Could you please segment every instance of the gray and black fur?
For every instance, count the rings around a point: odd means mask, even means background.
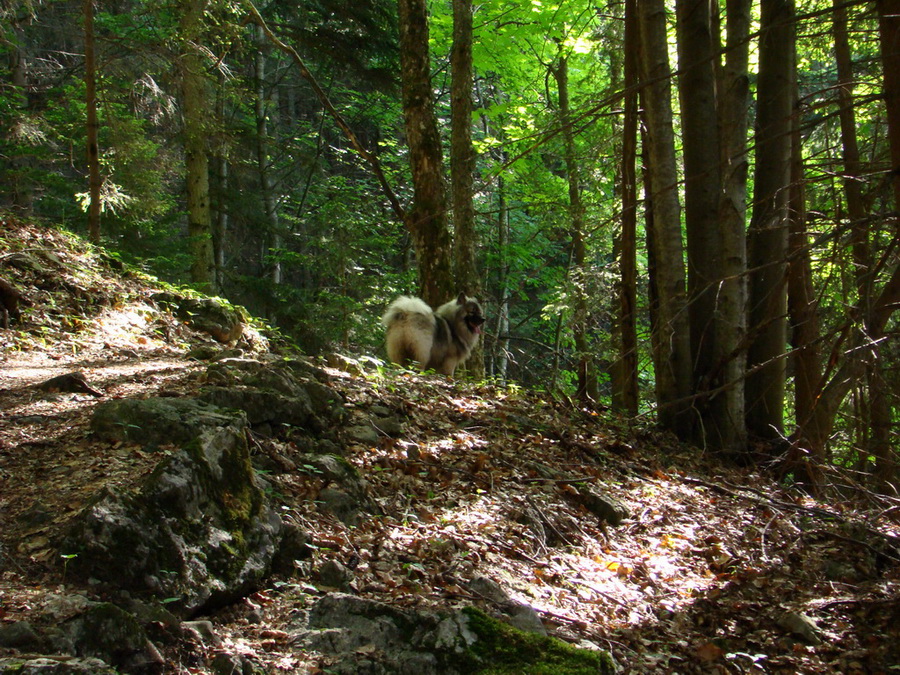
[[[480,303],[460,293],[458,298],[442,305],[436,310],[432,310],[422,299],[402,295],[389,306],[382,320],[387,330],[386,336],[388,357],[392,362],[405,366],[415,363],[423,370],[432,370],[448,376],[452,375],[458,365],[466,360],[477,342],[485,321]]]

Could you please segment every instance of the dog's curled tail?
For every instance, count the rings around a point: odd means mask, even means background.
[[[400,296],[390,304],[382,318],[382,322],[385,327],[389,329],[394,325],[410,321],[415,321],[419,326],[423,324],[433,326],[435,322],[432,309],[420,298],[407,296]]]

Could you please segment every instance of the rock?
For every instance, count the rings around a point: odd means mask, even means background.
[[[362,673],[423,675],[452,675],[475,672],[595,672],[599,675],[609,675],[614,672],[608,654],[577,649],[548,637],[526,633],[494,620],[477,610],[469,608],[442,617],[426,611],[402,610],[383,603],[340,593],[325,595],[316,602],[291,634],[291,642],[297,648],[322,652],[334,661],[328,672],[348,675]]]
[[[296,571],[296,562],[310,557],[313,549],[310,545],[310,536],[306,531],[291,523],[284,523],[283,532],[276,555],[272,564],[272,572],[291,577]]]
[[[812,645],[821,645],[822,641],[818,633],[818,628],[814,620],[806,615],[796,612],[789,611],[782,614],[776,619],[776,623],[782,628]]]
[[[151,296],[155,302],[170,309],[174,315],[196,330],[208,333],[216,340],[222,343],[233,342],[241,337],[244,327],[244,317],[240,310],[218,299],[212,298],[189,298],[166,292],[160,292]]]
[[[507,622],[520,630],[547,636],[547,631],[536,610],[526,603],[511,597],[497,582],[483,576],[473,579],[468,585],[469,589],[494,603],[500,611],[507,615]]]
[[[376,445],[380,442],[380,437],[376,429],[369,425],[354,425],[345,429],[345,433],[347,440],[354,443],[358,443],[366,445]]]
[[[417,614],[397,609],[384,603],[339,593],[325,595],[310,609],[308,623],[309,629],[300,631],[293,636],[292,642],[300,646],[340,657],[332,672],[349,675],[359,673],[407,673],[411,675],[449,675],[454,671],[440,669],[437,658],[421,643],[425,637],[437,624],[437,618],[423,613]]]
[[[19,658],[0,658],[0,673],[14,673],[18,675],[117,675],[117,671],[106,663],[99,659],[90,658],[84,659],[68,657],[47,657]]]
[[[357,524],[361,512],[377,512],[377,506],[369,497],[365,481],[361,479],[356,469],[343,458],[332,455],[305,455],[298,459],[298,465],[302,466],[310,473],[324,479],[329,486],[321,490],[317,498],[322,509],[333,514],[344,523],[350,525]]]
[[[81,576],[94,578],[112,587],[173,600],[167,607],[181,616],[191,616],[202,609],[228,603],[251,591],[269,571],[281,535],[282,521],[268,505],[255,481],[243,427],[208,428],[194,441],[162,461],[136,492],[129,494],[106,488],[81,513],[62,545],[63,553],[73,555],[68,567]]]
[[[207,371],[207,381],[210,386],[204,390],[201,399],[221,407],[243,410],[253,425],[266,423],[284,424],[322,430],[341,423],[346,415],[341,395],[316,380],[317,370],[301,361],[287,360],[266,363],[253,359],[226,359],[210,365]]]
[[[325,361],[329,367],[341,370],[352,375],[359,376],[364,374],[364,368],[361,362],[357,359],[336,353],[325,354]]]
[[[359,520],[361,509],[360,501],[344,491],[332,488],[326,488],[320,491],[317,500],[324,511],[331,513],[343,523],[349,526],[356,525]]]
[[[345,566],[338,562],[333,560],[326,560],[316,571],[315,575],[318,582],[323,586],[344,591],[348,590],[354,578],[353,572]]]
[[[221,640],[217,634],[211,621],[205,620],[197,621],[186,621],[181,624],[181,630],[199,642],[216,646],[221,645]]]
[[[254,387],[240,386],[232,387],[206,387],[201,395],[201,399],[217,407],[235,409],[243,411],[252,425],[275,422],[288,425],[305,427],[316,425],[310,398],[304,390],[298,390],[294,395],[290,396],[273,391]]]
[[[184,444],[196,439],[205,429],[246,425],[246,419],[242,414],[232,411],[226,411],[196,399],[157,397],[145,399],[124,399],[105,402],[96,407],[91,423],[91,431],[103,440],[137,442],[150,447],[168,444]]]
[[[157,649],[149,640],[142,627],[135,617],[114,604],[108,603],[93,603],[84,613],[73,618],[60,626],[60,630],[68,636],[74,646],[78,656],[96,657],[128,673],[153,673],[163,670],[164,661]]]
[[[252,662],[245,656],[241,654],[218,653],[210,660],[209,665],[210,670],[216,675],[252,675],[257,672],[264,673],[264,669],[257,669]]]
[[[221,348],[213,344],[201,344],[192,348],[185,354],[185,358],[189,360],[202,361],[212,361],[222,354]]]
[[[402,436],[403,432],[403,426],[400,420],[395,417],[389,416],[382,416],[374,419],[371,423],[374,428],[381,433],[394,438]]]
[[[588,488],[576,486],[578,496],[578,500],[587,510],[595,515],[602,520],[613,526],[619,526],[624,519],[630,517],[627,508],[617,500],[609,496],[602,493],[595,488]]]
[[[43,643],[41,636],[35,631],[31,624],[25,621],[19,621],[17,622],[0,626],[0,648],[8,648],[23,651],[39,652]]]

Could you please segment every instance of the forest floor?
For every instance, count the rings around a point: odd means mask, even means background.
[[[292,648],[289,630],[292,612],[320,590],[311,572],[325,560],[337,560],[353,570],[352,592],[397,606],[442,609],[472,604],[491,609],[489,600],[470,590],[465,582],[484,575],[536,609],[550,633],[566,641],[610,651],[623,673],[885,673],[900,670],[900,577],[898,512],[859,493],[817,501],[775,481],[763,467],[739,468],[678,442],[648,425],[520,389],[473,384],[370,367],[358,375],[325,367],[353,415],[379,406],[403,418],[403,434],[372,444],[348,443],[346,457],[358,468],[382,514],[350,527],[318,511],[314,498],[322,483],[304,470],[286,470],[266,476],[281,512],[310,532],[316,550],[292,578],[274,578],[254,595],[209,617],[224,648],[245,654],[272,672],[327,673],[327,661]],[[132,487],[153,468],[159,457],[135,445],[97,441],[88,430],[93,407],[109,398],[189,395],[203,385],[205,365],[184,356],[203,339],[150,302],[152,281],[114,271],[115,264],[72,237],[0,219],[0,274],[30,300],[21,321],[0,332],[0,624],[29,619],[50,593],[92,590],[74,587],[53,542],[92,495],[105,486]],[[580,485],[591,485],[621,502],[630,514],[619,526],[609,526],[585,510],[577,496]],[[96,392],[49,392],[39,387],[48,377],[80,370]],[[170,671],[203,673],[202,659],[188,660]]]

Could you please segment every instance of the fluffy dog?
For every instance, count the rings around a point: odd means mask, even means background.
[[[458,365],[466,360],[477,342],[485,321],[480,304],[474,299],[461,294],[456,298],[433,311],[422,299],[402,295],[389,306],[382,320],[387,332],[386,336],[388,357],[392,362],[405,366],[416,362],[422,370],[432,370],[450,377]]]

